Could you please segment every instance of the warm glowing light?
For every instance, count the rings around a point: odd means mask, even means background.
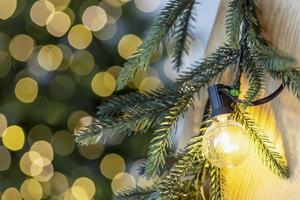
[[[79,196],[73,193],[73,188],[78,188],[76,189],[80,188],[83,189],[85,194],[84,196],[87,195],[87,198],[85,199],[92,199],[95,194],[96,190],[94,182],[90,179],[85,177],[80,177],[82,178],[78,178],[73,184],[72,189],[73,196],[74,195],[77,199],[78,197]]]
[[[42,171],[43,170],[43,166],[40,165],[39,161],[37,161],[33,160],[34,157],[40,159],[37,157],[39,157],[37,152],[26,152],[21,158],[19,164],[21,170],[25,175],[30,176],[35,176],[39,175]],[[36,155],[33,157],[34,153]]]
[[[78,123],[80,119],[84,117],[89,116],[89,114],[87,112],[83,111],[76,111],[74,112],[69,116],[67,124],[68,126],[68,128],[70,132],[74,132],[74,130]]]
[[[107,97],[111,95],[114,91],[116,87],[116,83],[115,79],[110,73],[104,72],[99,72],[101,73],[97,73],[93,78],[91,84],[92,89],[94,93],[102,97]]]
[[[51,144],[45,141],[37,141],[32,145],[30,149],[31,151],[39,153],[42,159],[42,166],[44,166],[49,165],[52,160],[53,160],[54,156],[53,150]],[[31,156],[31,160],[33,160],[32,158]]]
[[[121,57],[125,58],[123,59],[128,59],[132,54],[136,52],[138,46],[142,43],[141,39],[137,36],[132,34],[128,34],[128,35],[123,36],[119,42],[118,47],[118,51]]]
[[[49,0],[55,7],[56,10],[61,11],[66,9],[70,2],[70,0]]]
[[[86,50],[78,50],[80,51],[76,51],[71,57],[70,62],[70,67],[72,71],[76,74],[80,76],[84,76],[87,75],[93,70],[95,63],[93,55],[88,51]]]
[[[53,71],[57,69],[60,65],[62,61],[63,55],[63,54],[60,48],[54,45],[47,45],[43,47],[42,47],[39,52],[38,55],[38,62],[42,68],[48,71]]]
[[[28,59],[31,55],[32,54],[35,43],[33,39],[29,36],[25,34],[15,35],[14,37],[11,41],[9,45],[9,51],[13,58],[17,59],[16,60],[24,62],[24,61],[28,60]]]
[[[158,89],[158,88],[162,88],[163,86],[163,84],[160,79],[159,79],[155,77],[148,77],[144,79],[139,86],[139,91],[141,92],[145,92],[154,91]]]
[[[0,113],[0,136],[1,138],[4,131],[7,127],[7,120],[5,116],[6,115],[4,115]]]
[[[43,191],[41,185],[37,180],[33,179],[26,179],[21,186],[20,190],[21,194],[24,199],[41,199],[43,195]]]
[[[52,163],[50,163],[50,164],[43,167],[41,171],[38,175],[34,176],[34,178],[40,182],[45,182],[49,181],[52,177],[54,172],[54,169]]]
[[[89,6],[84,12],[82,18],[83,24],[87,26],[91,31],[98,31],[102,29],[105,25],[107,22],[107,17],[106,13],[104,9],[98,6]]]
[[[245,129],[242,125],[232,119],[231,115],[225,114],[216,117],[213,121],[211,126],[207,130],[203,137],[202,150],[204,156],[214,165],[220,168],[227,167],[234,167],[240,164],[244,161],[247,156],[250,147],[249,140],[246,136]]]
[[[52,196],[58,196],[62,194],[66,191],[68,190],[69,186],[68,181],[64,174],[63,174],[59,172],[54,172],[54,173],[51,179],[49,180],[51,189],[50,188]]]
[[[68,155],[72,153],[75,147],[75,144],[73,136],[68,132],[66,131],[58,131],[53,137],[52,144],[54,148],[54,152],[59,155],[64,156]]]
[[[11,57],[7,52],[3,51],[0,50],[0,66],[1,64],[0,73],[0,77],[5,77],[9,72],[11,68],[12,61]]]
[[[50,2],[46,0],[37,0],[32,6],[30,12],[30,16],[32,21],[36,24],[40,26],[45,26],[52,18],[55,11],[55,9],[54,5]]]
[[[109,4],[111,6],[116,7],[120,7],[126,3],[130,1],[131,0],[105,0],[105,2]]]
[[[10,167],[11,161],[11,157],[10,153],[5,147],[1,146],[0,147],[0,171],[4,171],[8,169]]]
[[[38,93],[38,86],[37,82],[33,79],[28,77],[24,78],[23,78],[18,81],[15,87],[15,94],[18,99],[24,103],[29,103],[33,102],[36,98]]]
[[[150,0],[152,1],[146,0],[134,0],[134,2],[137,8],[142,11],[146,13],[150,13],[155,11],[159,8],[160,4],[160,0]]]
[[[77,186],[73,186],[71,189],[71,194],[74,199],[75,200],[90,200],[90,199],[86,191],[82,188]]]
[[[80,24],[78,25],[73,26],[69,32],[68,36],[68,40],[71,46],[77,49],[84,49],[88,47],[92,41],[92,35],[90,31],[90,30],[87,29],[85,25]]]
[[[17,151],[23,148],[25,141],[25,136],[22,128],[18,126],[14,125],[12,126],[8,126],[10,127],[6,128],[2,136],[2,141],[5,147],[13,151]]]
[[[0,19],[4,19],[3,20],[7,19],[12,16],[15,11],[17,7],[17,0],[0,0]]]
[[[85,146],[78,146],[80,155],[87,159],[91,160],[98,159],[102,154],[104,150],[104,146],[101,144],[99,143],[97,144]]]
[[[104,40],[104,41],[112,39],[115,35],[117,31],[117,25],[115,24],[107,24],[104,28],[97,32],[94,32],[93,35],[100,40]]]
[[[108,24],[112,24],[116,23],[119,18],[121,17],[122,13],[122,8],[120,7],[113,7],[110,5],[106,3],[108,2],[102,1],[101,2],[99,5],[105,10],[107,17],[107,22]]]
[[[74,129],[74,132],[76,132],[91,124],[93,122],[94,118],[90,116],[85,116],[87,117],[82,117],[77,123]]]
[[[123,172],[126,170],[126,167],[124,159],[120,156],[116,154],[107,154],[102,160],[100,164],[100,169],[102,174],[107,178],[112,180],[116,174]]]
[[[111,184],[111,188],[114,194],[118,193],[121,189],[122,190],[130,188],[135,188],[136,186],[136,182],[133,176],[127,173],[120,173],[115,176],[114,177]]]
[[[66,13],[59,11],[54,13],[53,12],[51,19],[47,25],[46,24],[47,30],[51,35],[52,35],[56,37],[60,37],[66,34],[69,29],[71,25],[71,21],[70,17]]]
[[[22,197],[20,193],[16,188],[12,187],[8,188],[4,191],[2,195],[1,200],[22,200]]]
[[[28,135],[27,138],[29,145],[31,145],[38,141],[44,140],[43,141],[51,142],[52,134],[52,132],[50,128],[44,125],[38,125],[36,126],[35,126],[30,130]]]
[[[117,66],[113,66],[108,69],[107,70],[108,74],[109,72],[117,81],[117,79],[122,68],[123,67]]]

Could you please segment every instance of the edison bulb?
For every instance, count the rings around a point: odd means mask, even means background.
[[[220,168],[231,168],[237,166],[243,162],[247,156],[250,148],[249,140],[246,136],[246,131],[244,127],[233,119],[232,115],[228,114],[225,114],[217,116],[213,119],[212,125],[208,128],[203,137],[202,150],[204,157],[213,165]]]

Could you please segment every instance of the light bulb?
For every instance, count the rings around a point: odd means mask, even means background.
[[[213,120],[212,125],[208,128],[203,137],[202,150],[204,157],[213,165],[220,168],[231,168],[237,166],[243,162],[247,156],[250,148],[249,140],[246,136],[245,129],[242,125],[234,120],[231,114],[223,114],[217,116],[212,119]]]

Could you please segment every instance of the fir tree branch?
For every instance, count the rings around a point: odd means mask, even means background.
[[[154,22],[142,44],[137,48],[137,50],[129,59],[125,64],[119,75],[117,82],[117,86],[118,90],[119,90],[125,87],[127,83],[131,81],[138,70],[146,70],[150,63],[150,59],[153,54],[158,48],[159,44],[164,38],[175,23],[182,13],[190,4],[193,0],[170,0],[160,14],[157,20]]]
[[[183,98],[181,102],[179,102],[167,112],[163,119],[157,127],[154,133],[154,137],[151,141],[148,150],[148,156],[145,168],[145,176],[148,178],[153,178],[157,175],[160,175],[163,170],[166,163],[166,159],[168,152],[172,146],[172,131],[178,119],[178,117],[190,103],[190,99]]]
[[[156,190],[156,188],[155,186],[151,187],[147,187],[143,188],[138,186],[134,188],[130,188],[123,190],[117,192],[117,197],[114,199],[119,200],[148,200],[151,196]]]
[[[235,107],[235,119],[243,125],[246,129],[249,137],[253,143],[255,147],[255,149],[258,155],[264,164],[275,174],[282,178],[288,178],[289,176],[288,168],[286,163],[283,158],[276,150],[272,145],[267,136],[261,134],[259,129],[257,128],[255,124],[247,115],[247,113],[245,113],[236,106]]]
[[[245,99],[246,101],[247,102],[243,105],[245,106],[249,106],[251,103],[253,101],[259,96],[261,91],[263,88],[264,74],[265,72],[263,68],[258,61],[258,60],[253,54],[249,53],[248,52],[248,56],[245,59],[243,68],[245,72],[249,78],[249,87],[246,93]]]
[[[262,53],[259,57],[260,62],[269,70],[272,71],[292,71],[296,65],[297,63],[294,58],[292,58],[288,56],[283,56],[277,53],[275,50],[271,49],[270,50]]]
[[[238,0],[234,0],[230,2],[229,2],[227,14],[226,19],[226,31],[228,38],[229,43],[231,44],[233,48],[238,49],[239,49],[240,45],[239,44],[240,26],[243,20],[244,12],[244,1]]]
[[[193,85],[201,85],[203,88],[203,83],[207,84],[211,82],[218,74],[222,72],[230,66],[235,63],[239,54],[239,50],[234,50],[230,45],[226,44],[225,45],[219,48],[213,53],[206,58],[201,62],[199,62],[195,63],[191,70],[189,71],[184,72],[176,82],[177,84],[181,84],[182,85],[187,83],[191,83]]]
[[[225,179],[222,174],[222,170],[218,168],[211,165],[210,165],[209,169],[210,177],[210,192],[209,199],[212,200],[224,200],[225,183]]]
[[[172,61],[174,64],[173,68],[179,71],[183,63],[184,55],[188,54],[188,50],[191,40],[193,40],[193,35],[191,30],[189,29],[191,28],[190,21],[193,20],[194,22],[195,18],[192,16],[196,13],[193,13],[193,7],[195,3],[195,0],[192,0],[188,7],[184,10],[182,15],[179,19],[175,27],[175,31],[174,32],[172,49],[173,53],[173,59]]]
[[[187,147],[185,152],[182,157],[174,166],[159,184],[157,194],[157,199],[160,200],[173,199],[177,197],[176,192],[177,194],[176,189],[179,185],[181,180],[191,168],[193,168],[197,162],[197,166],[204,165],[204,159],[202,156],[202,137],[201,135],[193,138],[191,140]]]

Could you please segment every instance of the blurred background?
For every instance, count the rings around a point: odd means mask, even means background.
[[[89,124],[96,112],[96,106],[113,94],[116,86],[115,82],[122,65],[135,50],[163,4],[160,0],[39,0],[0,0],[0,134],[1,138],[0,147],[0,193],[2,200],[33,200],[40,199],[87,200],[92,199],[101,200],[111,199],[114,192],[121,188],[138,185],[142,186],[154,184],[137,175],[137,168],[143,161],[149,138],[146,134],[129,138],[118,137],[112,138],[105,145],[101,144],[85,147],[77,147],[73,139],[73,133],[81,127]],[[162,58],[162,47],[152,59],[153,68],[146,72],[141,72],[123,93],[132,90],[146,91],[152,89],[163,87],[162,79],[166,80],[173,79],[174,73],[170,69],[170,61]],[[154,67],[159,65],[163,67],[160,74]]]

